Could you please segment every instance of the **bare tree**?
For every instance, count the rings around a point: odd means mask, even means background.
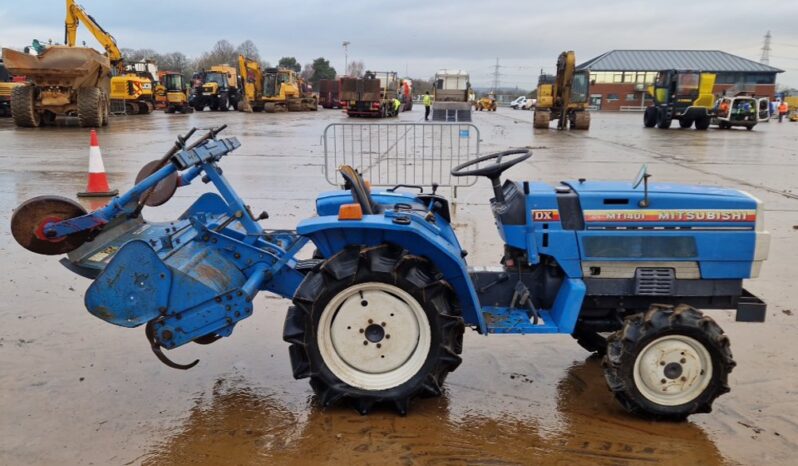
[[[348,63],[346,74],[349,76],[358,77],[362,76],[365,68],[362,60],[354,60]]]
[[[314,68],[312,63],[308,63],[306,64],[305,64],[300,74],[300,77],[306,81],[309,81],[311,77],[312,77],[314,72]]]
[[[235,50],[236,54],[240,54],[245,56],[248,58],[260,62],[261,58],[257,47],[252,40],[247,39],[238,46]]]

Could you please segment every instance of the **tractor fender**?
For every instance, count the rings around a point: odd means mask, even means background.
[[[402,221],[385,215],[365,215],[361,221],[339,221],[336,216],[321,216],[302,221],[297,228],[297,233],[310,239],[316,246],[324,257],[329,257],[351,245],[376,246],[380,244],[392,244],[403,248],[415,255],[424,257],[433,263],[446,281],[451,285],[461,307],[463,318],[466,324],[476,326],[481,333],[485,334],[487,330],[480,308],[477,295],[468,273],[467,265],[462,256],[460,246],[447,240],[440,228],[424,220],[421,216],[415,215],[402,216]]]

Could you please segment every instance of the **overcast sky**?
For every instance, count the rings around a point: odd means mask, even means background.
[[[114,37],[121,48],[151,48],[160,52],[181,51],[192,58],[211,48],[218,39],[226,39],[236,45],[246,39],[254,40],[263,58],[274,63],[282,56],[296,56],[303,64],[323,55],[341,73],[344,67],[343,41],[350,41],[349,58],[363,61],[368,69],[392,70],[414,77],[430,78],[438,68],[463,68],[471,73],[474,85],[491,85],[496,57],[500,58],[500,85],[533,88],[541,68],[551,72],[560,51],[574,49],[579,63],[612,49],[717,49],[759,61],[764,34],[770,29],[772,36],[770,64],[787,71],[776,78],[778,83],[798,87],[798,0],[734,0],[718,1],[676,0],[641,2],[608,0],[602,1],[461,0],[455,1],[406,0],[402,1],[332,0],[321,1],[183,0],[144,2],[113,0],[77,0]],[[33,39],[63,41],[64,0],[0,0],[0,46],[23,47]],[[78,40],[93,46],[98,45],[84,28],[79,29]]]

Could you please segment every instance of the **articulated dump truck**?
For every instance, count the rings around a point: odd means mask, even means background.
[[[28,127],[37,127],[43,124],[52,124],[57,116],[77,116],[82,127],[97,127],[106,125],[108,121],[111,67],[109,58],[91,48],[62,46],[50,46],[37,56],[3,48],[3,61],[10,74],[26,76],[28,81],[26,85],[16,87],[13,91],[11,102],[13,118],[17,126]]]

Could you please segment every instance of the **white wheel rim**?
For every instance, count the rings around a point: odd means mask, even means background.
[[[650,342],[637,356],[634,366],[634,382],[639,392],[648,400],[663,406],[678,406],[695,400],[707,387],[711,381],[713,369],[710,353],[705,346],[693,338],[683,335],[667,335]]]
[[[317,333],[317,341],[322,359],[335,376],[348,385],[365,390],[385,390],[401,385],[414,376],[423,366],[431,347],[431,335],[429,322],[422,306],[410,294],[395,286],[379,282],[369,282],[352,286],[339,293],[327,304],[320,317]]]

